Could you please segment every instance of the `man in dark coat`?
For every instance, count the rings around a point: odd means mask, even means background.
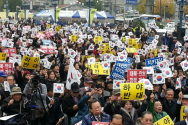
[[[65,96],[62,101],[62,108],[64,113],[67,114],[69,122],[70,124],[70,119],[76,115],[78,111],[78,103],[81,97],[80,98],[79,91],[79,87],[78,83],[74,82],[76,83],[74,83],[71,85],[71,89],[70,94]]]
[[[94,121],[99,122],[110,122],[111,118],[108,114],[101,113],[101,109],[102,109],[100,102],[97,100],[95,100],[91,102],[89,106],[89,107],[91,111],[91,113],[90,113],[83,118],[82,123],[81,125],[92,125],[93,120]]]
[[[60,107],[60,99],[56,97],[53,98],[54,95],[53,90],[53,86],[52,84],[48,84],[47,87],[47,96],[46,101],[49,111],[49,118],[48,116],[49,120],[49,125],[55,125],[59,122],[62,122],[63,116],[63,114]]]
[[[161,96],[162,98],[163,96],[162,103],[163,107],[163,111],[164,111],[170,116],[172,120],[176,117],[177,101],[178,100],[174,99],[174,93],[173,89],[168,88],[166,91],[164,90],[162,91]],[[165,91],[165,94],[164,92]]]

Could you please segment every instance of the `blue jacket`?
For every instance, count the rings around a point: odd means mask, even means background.
[[[163,45],[167,45],[168,46],[169,45],[169,41],[170,37],[166,35],[168,34],[166,33],[165,32],[165,36],[162,37],[162,41]]]
[[[77,115],[71,119],[71,125],[74,125],[83,119],[84,116],[88,114],[89,110],[89,108],[87,104],[87,102],[90,98],[91,97],[87,94],[88,95],[83,96],[78,103],[78,110],[79,108]]]
[[[168,48],[169,46],[169,51],[172,52],[174,50],[175,46],[175,41],[174,43],[173,38],[170,37],[169,39],[169,43]]]
[[[82,124],[80,125],[92,125],[93,120],[94,121],[97,121],[92,113],[90,113],[84,117],[82,121]],[[101,118],[101,122],[108,122],[109,123],[111,119],[111,117],[107,114],[102,113],[100,114]]]

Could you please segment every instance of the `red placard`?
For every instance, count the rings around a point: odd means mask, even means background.
[[[13,70],[13,63],[0,63],[0,71],[4,71],[6,75],[10,74]]]
[[[131,84],[132,83],[137,83],[138,81],[142,79],[146,79],[147,77],[147,70],[128,70],[127,75],[127,80],[129,80]]]
[[[14,57],[14,56],[16,53],[16,48],[5,48],[7,49],[2,49],[3,54],[4,53],[7,53],[7,57]]]
[[[55,50],[53,46],[41,46],[41,51],[42,49],[45,53],[46,54],[52,54],[56,51]]]
[[[92,125],[109,125],[109,123],[105,122],[92,122]]]

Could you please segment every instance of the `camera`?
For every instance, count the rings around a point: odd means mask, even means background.
[[[96,84],[96,87],[97,89],[102,88],[102,84]]]
[[[39,81],[40,77],[37,75],[35,75],[32,79],[33,87],[36,88],[37,88]]]

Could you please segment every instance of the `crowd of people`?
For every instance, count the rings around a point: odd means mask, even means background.
[[[62,26],[43,21],[41,25],[36,25],[31,18],[26,20],[22,19],[18,20],[0,19],[0,52],[3,53],[3,50],[9,48],[15,48],[16,51],[14,55],[9,54],[6,59],[1,61],[0,63],[13,63],[13,68],[10,72],[1,67],[0,78],[0,97],[1,117],[9,116],[17,114],[17,115],[5,121],[0,121],[0,125],[7,125],[11,124],[20,125],[63,125],[92,125],[92,122],[105,122],[111,125],[152,125],[164,117],[169,116],[175,125],[188,125],[188,78],[187,65],[182,66],[181,63],[187,60],[187,39],[183,39],[182,41],[178,41],[177,37],[166,33],[161,40],[157,37],[155,28],[151,28],[148,32],[139,26],[130,25],[120,26],[112,26],[107,23],[97,26],[85,27],[83,23],[78,24],[74,23],[64,26]],[[159,69],[154,69],[154,74],[147,74],[147,78],[151,83],[152,90],[145,87],[145,93],[142,100],[123,100],[120,89],[114,89],[114,80],[110,75],[113,71],[119,56],[124,51],[127,58],[133,58],[128,68],[138,70],[147,67],[146,60],[161,57],[161,52],[164,60],[174,59],[174,64],[167,67],[173,72],[172,77],[165,77],[165,83],[156,84],[152,79],[152,75],[163,72]],[[95,58],[94,63],[105,61],[109,63],[109,75],[97,73],[88,65],[91,65],[90,58]],[[34,57],[40,57],[40,62],[32,68],[27,68],[28,65],[22,62],[25,56]],[[134,48],[138,51],[132,52],[126,52],[127,48],[133,48],[129,43],[129,39],[136,39],[137,43],[141,44],[141,48]],[[54,83],[64,84],[63,92],[56,94]],[[110,53],[114,58],[110,61],[106,61],[104,57],[105,53]],[[126,69],[123,78],[118,80],[124,80],[124,84],[132,82],[126,78],[128,74]],[[49,46],[53,47],[53,51],[48,53],[40,46]],[[181,106],[185,106],[184,111],[185,115],[183,121],[181,121]],[[147,42],[149,36],[156,36],[156,39],[150,43]],[[69,80],[75,77],[71,72],[79,74],[74,81]],[[177,87],[177,79],[180,79],[181,87]],[[107,49],[102,43],[110,43]],[[96,41],[96,36],[100,36],[101,40]],[[43,40],[52,41],[47,45]],[[135,58],[139,55],[140,62]],[[156,41],[163,41],[160,46],[160,42],[154,43]],[[77,36],[75,41],[72,36]],[[8,82],[8,86],[4,83]],[[138,52],[140,49],[142,52]],[[20,56],[18,59],[16,56]],[[165,45],[166,49],[163,48]]]

